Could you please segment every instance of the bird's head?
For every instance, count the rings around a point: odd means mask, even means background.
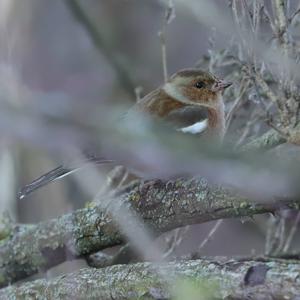
[[[198,105],[207,107],[211,108],[215,108],[219,101],[221,95],[224,90],[228,87],[232,85],[232,83],[221,80],[216,77],[207,71],[203,71],[198,69],[186,69],[178,72],[171,76],[167,83],[163,87],[164,91],[170,96],[183,103]]]

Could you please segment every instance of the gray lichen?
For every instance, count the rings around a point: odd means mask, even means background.
[[[104,212],[99,205],[78,210],[55,219],[34,225],[15,225],[13,233],[0,244],[0,286],[4,286],[34,274],[42,270],[46,270],[66,260],[90,254],[109,247],[121,244],[124,240],[109,211]],[[278,203],[262,203],[254,205],[250,200],[231,189],[212,184],[203,178],[178,178],[170,181],[152,180],[141,183],[120,196],[120,204],[114,207],[115,213],[122,213],[122,207],[128,208],[143,219],[145,226],[149,227],[154,233],[159,234],[178,227],[223,218],[250,216],[260,213],[271,212],[278,207]],[[286,207],[294,207],[299,201],[289,200],[285,202]]]

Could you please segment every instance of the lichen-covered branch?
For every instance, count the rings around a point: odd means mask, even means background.
[[[82,209],[49,221],[33,225],[15,225],[10,236],[0,242],[0,287],[54,266],[64,261],[89,254],[122,243],[123,241],[120,231],[110,216],[109,212],[104,211],[98,206],[91,208]],[[280,207],[280,202],[254,203],[230,189],[226,189],[214,184],[210,184],[205,178],[194,178],[190,179],[179,179],[168,181],[155,180],[137,184],[120,195],[122,204],[119,208],[122,212],[122,205],[132,208],[133,212],[139,215],[147,226],[158,234],[181,226],[209,221],[217,219],[246,216],[273,211]],[[298,201],[287,200],[284,205],[287,207],[298,208]]]
[[[174,295],[179,299],[188,299],[192,295],[198,295],[207,299],[296,299],[299,294],[300,287],[299,272],[299,265],[288,261],[267,262],[251,261],[193,260],[195,261],[181,261],[162,264],[140,263],[128,265],[117,265],[101,269],[82,269],[74,273],[61,276],[51,280],[38,280],[18,286],[11,286],[1,290],[0,299],[23,299],[27,296],[36,299],[156,299],[174,299]]]
[[[298,145],[300,144],[300,124],[298,124],[295,128],[291,129],[288,133],[289,137],[285,137],[282,135],[277,131],[273,129],[271,129],[259,137],[253,140],[242,146],[240,150],[243,152],[250,151],[266,151],[276,147],[287,142],[290,143]]]
[[[266,133],[243,146],[241,148],[242,151],[254,151],[258,150],[262,151],[262,150],[266,151],[286,142],[286,138],[281,135],[276,131],[273,128],[266,132]]]

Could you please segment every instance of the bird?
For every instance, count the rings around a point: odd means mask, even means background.
[[[181,115],[186,119],[189,114],[199,107],[207,109],[207,119],[201,122],[202,126],[199,125],[200,122],[195,123],[194,126],[189,126],[179,129],[183,132],[188,132],[198,127],[200,132],[193,132],[196,133],[205,132],[205,134],[222,140],[225,132],[225,114],[224,103],[222,94],[225,89],[232,85],[232,82],[227,82],[218,78],[209,72],[198,69],[184,69],[172,75],[168,81],[160,87],[148,94],[134,105],[133,109],[142,112],[164,119],[173,119]]]
[[[181,70],[172,75],[166,82],[159,87],[138,100],[127,113],[133,112],[144,113],[152,117],[158,118],[177,126],[176,130],[186,133],[198,134],[204,137],[209,137],[222,142],[225,132],[225,114],[223,96],[223,91],[233,84],[220,79],[211,73],[200,69],[192,68]],[[85,163],[74,166],[66,166],[62,165],[41,176],[29,184],[25,185],[19,192],[19,199],[22,199],[41,187],[66,176],[76,171],[88,163],[102,164],[114,161],[88,153]],[[195,122],[195,115],[198,118],[203,116],[203,108],[207,118],[203,120]],[[188,125],[183,127],[177,124],[183,124]]]

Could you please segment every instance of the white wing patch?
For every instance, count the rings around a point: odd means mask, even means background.
[[[206,130],[206,129],[208,125],[207,119],[206,119],[202,121],[201,121],[189,126],[178,129],[178,131],[180,131],[184,133],[196,134],[201,133]]]

